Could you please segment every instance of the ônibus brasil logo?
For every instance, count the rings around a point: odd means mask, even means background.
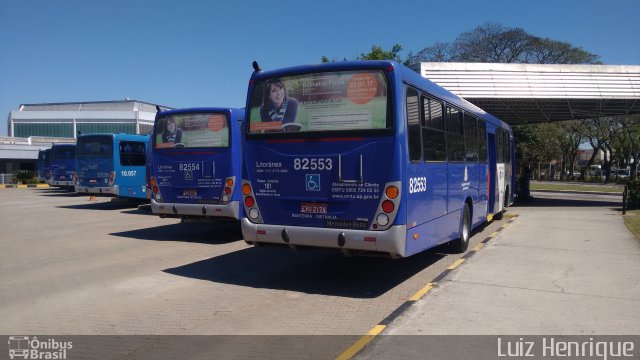
[[[67,359],[67,350],[72,349],[73,345],[71,341],[61,342],[51,338],[44,340],[40,340],[36,337],[22,336],[9,336],[8,343],[9,355],[10,359],[20,358],[25,359]]]

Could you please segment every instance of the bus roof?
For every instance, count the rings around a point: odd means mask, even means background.
[[[150,135],[137,134],[117,133],[93,133],[91,134],[78,135],[78,139],[84,138],[95,137],[107,137],[105,136],[111,137],[115,139],[121,140],[142,141],[149,141]]]
[[[177,114],[194,113],[214,113],[229,112],[235,116],[242,115],[243,118],[245,108],[215,107],[194,107],[192,108],[186,108],[167,110],[156,113],[156,118],[162,116]]]
[[[486,120],[497,126],[509,129],[509,125],[471,103],[463,99],[431,81],[405,66],[394,61],[384,60],[361,60],[357,61],[347,61],[326,63],[311,65],[304,65],[265,71],[254,72],[251,78],[253,80],[258,80],[264,78],[270,78],[317,72],[334,71],[341,71],[363,69],[389,69],[390,66],[399,77],[401,81],[411,84],[456,107],[460,108]]]

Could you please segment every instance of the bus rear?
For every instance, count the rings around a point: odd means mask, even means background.
[[[156,116],[152,145],[152,159],[150,183],[151,191],[151,205],[153,213],[163,217],[201,217],[218,220],[239,220],[241,216],[239,186],[235,186],[241,174],[242,146],[240,132],[244,114],[244,109],[214,108],[192,108],[160,112]]]
[[[38,169],[37,176],[39,181],[44,182],[48,182],[50,177],[50,161],[51,149],[46,149],[44,150],[40,150],[38,156],[38,165],[37,163]]]
[[[76,144],[53,144],[51,151],[50,169],[51,177],[49,180],[49,184],[53,186],[66,187],[72,188],[74,186],[74,182],[73,178],[75,170],[75,158]]]
[[[346,62],[254,73],[251,79],[248,96],[248,127],[245,144],[245,164],[242,188],[245,217],[241,224],[246,242],[337,248],[347,252],[383,252],[395,256],[404,256],[405,216],[401,206],[401,172],[403,157],[402,146],[396,140],[398,130],[394,124],[395,112],[402,108],[394,105],[396,76],[391,62]]]
[[[146,199],[146,172],[147,150],[149,142],[149,136],[143,135],[121,134],[93,134],[78,137],[76,192],[94,194],[99,194],[129,198]]]
[[[114,163],[114,134],[96,134],[94,135],[83,135],[78,137],[76,154],[77,160],[76,184],[75,188],[76,192],[92,194],[102,194],[115,196],[118,192],[114,185],[115,178]]]

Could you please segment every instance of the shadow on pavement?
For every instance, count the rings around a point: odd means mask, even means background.
[[[76,192],[72,190],[68,190],[59,188],[39,188],[39,196],[47,196],[52,197],[50,196],[65,197],[71,197],[86,196],[86,194],[81,194]]]
[[[121,232],[111,233],[110,235],[141,240],[160,241],[169,241],[190,242],[212,244],[223,244],[241,240],[242,236],[239,223],[229,224],[193,223],[177,223],[166,225]]]
[[[275,246],[252,247],[163,271],[175,275],[221,283],[258,288],[263,288],[355,298],[375,298],[385,293],[446,256],[442,251],[442,246],[407,258],[396,260],[385,258],[362,257],[348,258],[336,250],[308,249],[297,251]]]
[[[132,200],[134,201],[119,200],[113,201],[116,199],[114,198],[110,201],[97,201],[87,200],[87,203],[83,204],[68,205],[60,206],[56,206],[59,208],[69,209],[84,210],[118,210],[132,208],[137,208],[141,204],[140,201]],[[82,194],[80,195],[86,196],[86,194]]]

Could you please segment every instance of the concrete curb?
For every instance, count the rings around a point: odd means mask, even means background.
[[[591,191],[587,191],[565,190],[550,190],[546,189],[542,190],[543,189],[539,190],[529,190],[532,192],[558,193],[577,194],[584,194],[601,195],[622,196],[623,196],[623,192],[607,192]]]
[[[5,184],[1,185],[0,184],[0,189],[5,188],[48,188],[51,187],[47,184],[11,184],[3,185]]]

